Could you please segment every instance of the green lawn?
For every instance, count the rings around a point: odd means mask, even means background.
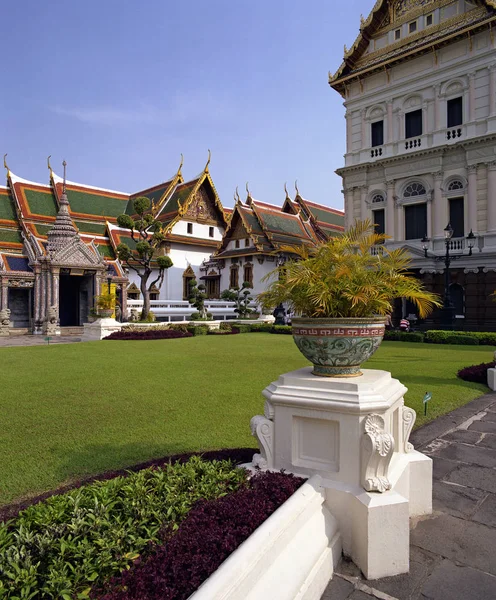
[[[0,391],[0,504],[51,489],[75,477],[127,466],[153,458],[185,451],[256,445],[249,431],[250,417],[263,412],[262,390],[280,374],[308,364],[289,336],[256,333],[231,336],[214,336],[144,342],[122,341],[0,349],[1,386]],[[492,360],[493,347],[449,346],[386,342],[366,367],[389,370],[409,388],[407,403],[419,412],[417,424],[423,422],[422,399],[426,391],[433,392],[429,419],[467,402],[488,390],[484,386],[460,381],[455,374],[460,367]]]

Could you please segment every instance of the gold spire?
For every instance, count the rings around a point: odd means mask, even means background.
[[[295,180],[295,189],[298,196],[300,196],[299,189],[298,190],[297,180]]]
[[[50,162],[51,155],[50,154],[47,158],[47,168],[49,169],[50,173],[51,176],[52,174],[52,168]]]
[[[208,159],[204,169],[205,172],[208,172],[208,168],[211,160],[211,152],[209,148],[208,151]]]
[[[286,198],[290,199],[290,198],[287,188],[287,184],[285,181],[284,188],[286,194]]]
[[[184,162],[184,158],[182,153],[181,152],[181,157],[180,164],[177,171],[177,175],[178,177],[181,173],[181,170]]]
[[[6,162],[6,158],[8,154],[6,153],[3,158],[4,167],[7,171],[7,173],[10,173],[10,170]]]
[[[236,202],[240,203],[241,205],[241,199],[239,195],[238,186],[236,186],[235,198]]]

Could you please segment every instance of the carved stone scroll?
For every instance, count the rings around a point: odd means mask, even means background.
[[[409,437],[416,419],[416,411],[408,407],[403,406],[402,409],[403,449],[405,453],[409,453],[414,449],[413,445],[409,441]]]
[[[273,467],[274,423],[265,417],[260,415],[258,415],[251,418],[250,425],[252,435],[257,438],[260,450],[260,454],[255,454],[252,461],[254,466],[258,466],[262,469],[269,469]]]
[[[391,488],[391,484],[388,478],[388,472],[389,466],[394,450],[394,441],[393,436],[385,431],[385,424],[384,420],[380,415],[374,414],[369,414],[365,420],[365,431],[361,445],[361,483],[365,490],[370,492],[375,491],[383,493]]]
[[[0,337],[5,337],[9,336],[10,318],[11,311],[7,308],[0,310]]]

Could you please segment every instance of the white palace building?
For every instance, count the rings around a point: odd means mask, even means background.
[[[345,165],[336,172],[342,176],[345,202],[346,228],[358,219],[373,218],[378,230],[389,235],[388,247],[406,246],[414,259],[414,270],[429,289],[448,296],[454,309],[454,324],[465,329],[496,329],[496,304],[489,297],[496,287],[496,1],[486,0],[378,0],[365,20],[362,16],[358,36],[349,49],[345,48],[343,61],[335,73],[329,75],[329,85],[344,98],[347,125]],[[405,303],[398,302],[395,319],[405,316],[415,319],[415,311]],[[451,264],[446,275],[446,243],[449,248]]]

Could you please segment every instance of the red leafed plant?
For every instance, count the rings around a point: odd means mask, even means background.
[[[494,361],[489,363],[484,363],[477,365],[466,367],[458,371],[457,376],[464,380],[477,383],[481,383],[487,385],[487,370],[490,368],[494,368],[496,363]]]
[[[93,589],[90,597],[101,600],[186,600],[220,565],[248,537],[282,504],[301,486],[304,480],[290,474],[265,472],[256,474],[245,487],[213,501],[200,500],[191,510],[175,532],[170,528],[165,528],[161,533],[162,545],[157,545],[146,558],[136,560],[131,569],[109,580],[104,586]]]

